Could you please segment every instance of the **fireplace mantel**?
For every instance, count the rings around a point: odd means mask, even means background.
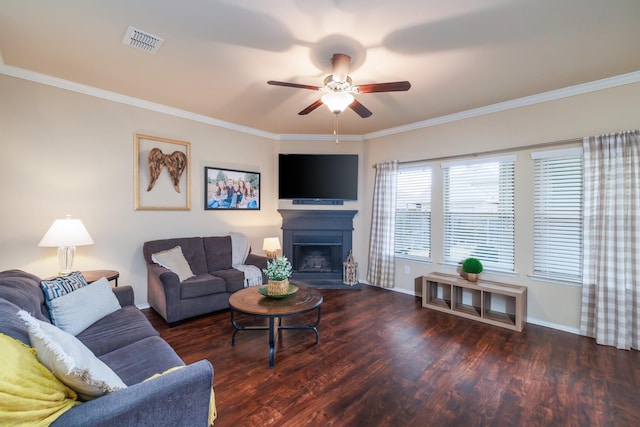
[[[342,264],[347,258],[352,246],[353,218],[358,211],[351,210],[278,210],[283,219],[282,225],[283,235],[283,255],[292,261],[292,264],[296,265],[295,254],[301,252],[294,249],[298,245],[326,245],[339,246],[339,264],[331,271],[311,272],[294,270],[291,279],[302,281],[306,279],[342,280]]]

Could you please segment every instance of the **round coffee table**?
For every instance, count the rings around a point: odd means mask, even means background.
[[[257,290],[261,287],[248,287],[234,293],[230,296],[229,300],[232,324],[235,330],[232,336],[232,346],[235,346],[235,336],[238,331],[253,330],[269,330],[269,367],[273,368],[275,364],[275,348],[277,331],[289,329],[309,329],[314,331],[316,336],[316,345],[319,341],[319,336],[317,328],[321,317],[321,305],[323,301],[323,297],[316,289],[295,285],[299,289],[294,294],[281,298],[274,298],[263,295]],[[317,309],[317,317],[314,323],[309,325],[282,325],[282,317],[294,316],[303,314]],[[235,312],[250,316],[268,318],[268,326],[240,326],[235,319]],[[276,325],[275,318],[279,319]]]

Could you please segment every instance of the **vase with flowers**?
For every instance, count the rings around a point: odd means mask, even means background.
[[[271,261],[267,261],[267,268],[262,270],[268,278],[268,295],[286,295],[289,291],[289,280],[292,270],[292,265],[286,257],[282,256]]]

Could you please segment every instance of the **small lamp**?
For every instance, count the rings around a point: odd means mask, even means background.
[[[265,251],[268,258],[275,259],[277,255],[277,251],[281,249],[280,241],[278,237],[271,237],[267,238],[264,238],[263,245],[263,250]]]
[[[90,245],[95,243],[80,219],[71,219],[71,215],[66,215],[65,219],[59,219],[55,220],[38,245],[41,247],[58,247],[58,253],[59,275],[67,275],[71,273],[72,269],[76,246]]]

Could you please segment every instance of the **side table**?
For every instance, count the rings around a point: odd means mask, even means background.
[[[119,272],[114,270],[88,270],[84,271],[79,271],[84,277],[88,284],[96,281],[103,277],[104,277],[109,281],[114,281],[115,287],[118,287]],[[50,276],[44,279],[46,280],[50,280],[60,276],[56,275],[54,276]]]
[[[91,283],[96,281],[103,277],[104,277],[109,281],[114,281],[115,287],[118,287],[119,272],[114,270],[90,270],[86,271],[81,271],[82,275],[84,276],[87,281],[87,283]]]

